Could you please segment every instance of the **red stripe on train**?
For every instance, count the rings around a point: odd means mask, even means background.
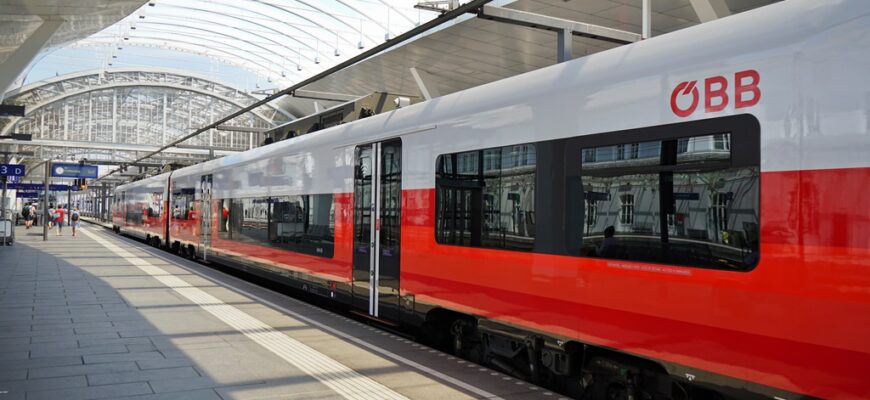
[[[404,191],[401,291],[472,313],[673,362],[776,387],[823,397],[857,397],[870,392],[870,307],[870,220],[866,202],[870,195],[870,168],[763,173],[761,195],[761,263],[750,273],[669,266],[662,269],[650,264],[439,245],[434,240],[434,189]]]

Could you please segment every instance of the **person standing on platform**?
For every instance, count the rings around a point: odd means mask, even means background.
[[[51,205],[50,203],[48,211],[48,216],[47,220],[48,228],[51,229],[53,228],[54,221],[57,217],[56,212],[56,210],[52,203]]]
[[[29,204],[25,204],[21,212],[22,216],[24,217],[26,229],[30,229],[33,223],[33,214],[34,208]]]
[[[57,227],[57,235],[60,236],[62,235],[62,229],[64,224],[65,212],[63,205],[59,205],[55,210],[55,215],[57,216],[54,221]]]
[[[80,216],[79,211],[77,207],[73,207],[70,217],[71,221],[70,225],[71,227],[72,232],[72,236],[76,236],[77,228],[79,227],[80,223]]]

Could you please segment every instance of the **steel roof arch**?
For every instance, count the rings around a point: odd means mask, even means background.
[[[314,40],[319,39],[314,35],[296,26],[266,13],[262,13],[249,8],[239,7],[237,3],[227,4],[221,3],[222,6],[236,9],[258,15],[298,31],[310,37]],[[238,20],[253,24],[257,23],[237,15],[231,15],[225,14],[211,10],[172,4],[163,4],[167,7],[194,10],[208,14],[212,14]],[[313,47],[294,36],[285,34],[270,27],[270,29],[283,36],[290,38],[304,46],[312,50],[316,50]]]
[[[234,38],[233,36],[223,32],[197,27],[173,23],[148,21],[146,24],[170,26],[185,29],[191,29],[210,33],[216,35],[226,37]],[[254,42],[246,41],[242,41],[242,42],[261,49],[267,53],[273,54],[275,53],[274,49],[270,49]],[[256,55],[274,64],[276,63],[270,58],[258,54],[254,52],[247,52],[246,54]],[[303,57],[299,51],[290,49],[291,51],[298,54]],[[232,27],[225,27],[230,29],[239,30],[238,28]],[[281,45],[276,42],[271,41],[277,45]],[[305,56],[306,59],[313,60]],[[237,48],[239,47],[231,46]]]
[[[132,82],[116,82],[80,88],[68,91],[65,88],[63,93],[27,104],[25,116],[12,118],[0,131],[0,135],[6,134],[21,120],[45,107],[72,97],[96,91],[130,87],[148,87],[167,88],[182,91],[186,91],[217,99],[237,107],[243,108],[248,105],[230,97],[223,95],[219,92],[206,90],[190,85],[182,85],[164,82],[130,81]],[[95,75],[101,75],[103,71],[88,71],[80,73],[71,74],[30,84],[19,89],[8,93],[7,99],[11,101],[42,88]],[[191,76],[178,72],[162,70],[143,71],[135,68],[135,70],[115,70],[106,72],[111,74],[124,73],[148,73],[169,74],[184,78],[191,78],[210,83],[216,88],[233,90],[230,87],[200,76]],[[273,124],[273,119],[265,116],[260,111],[254,110],[250,112],[262,121]],[[253,101],[259,100],[242,91],[234,90],[235,92],[248,98]],[[279,109],[269,106],[277,113],[286,114]]]
[[[107,64],[124,65],[156,65],[160,60],[138,58],[154,54],[135,47],[165,49],[204,56],[210,59],[179,58],[193,66],[208,65],[213,60],[245,69],[243,73],[234,69],[242,85],[259,87],[267,80],[277,86],[287,85],[325,69],[360,52],[362,48],[381,44],[384,38],[380,36],[386,29],[393,35],[419,24],[420,20],[435,18],[433,14],[418,17],[408,0],[153,0],[116,24],[70,46],[99,48],[96,57],[82,56],[80,52],[57,52],[49,59],[73,58],[76,62],[58,69],[65,70],[84,64],[84,68],[103,67]],[[125,47],[132,47],[130,52],[118,52]]]
[[[168,38],[159,36],[143,35],[132,37],[126,42],[129,45],[139,40],[152,40],[160,42],[164,42],[171,41],[175,44],[186,44],[194,47],[191,49],[183,49],[182,51],[208,55],[208,52],[201,52],[196,49],[203,48],[216,52],[224,53],[225,57],[236,58],[258,66],[263,70],[254,72],[262,73],[266,75],[271,74],[279,75],[281,71],[279,67],[276,69],[255,59],[245,58],[239,56],[226,50],[208,44],[208,41],[196,42],[174,38]],[[244,49],[236,46],[228,45],[244,54],[250,54]],[[156,48],[171,48],[172,46],[165,44],[158,43]],[[273,65],[278,65],[262,56],[258,57]],[[239,66],[251,70],[250,66],[240,62]],[[192,36],[186,37],[196,39]],[[112,43],[102,43],[106,45]]]
[[[361,34],[363,33],[352,26],[342,19],[337,17],[334,15],[325,11],[318,7],[312,5],[305,1],[301,0],[292,0],[298,3],[303,4],[330,17],[353,30],[357,30],[362,36],[366,36],[372,43],[379,43],[374,39]],[[337,0],[337,2],[342,4],[355,11],[361,14],[365,18],[380,26],[389,32],[389,28],[384,26],[378,21],[371,18],[371,17],[360,12],[355,8],[346,5],[346,3],[341,0]]]
[[[291,14],[306,20],[327,31],[335,33],[339,38],[343,40],[347,43],[351,45],[356,45],[350,41],[342,35],[332,29],[328,28],[320,23],[309,18],[302,16],[297,13],[270,3],[266,3],[261,1],[255,0],[255,3],[265,5],[285,13]],[[377,43],[377,41],[368,37],[367,37],[372,43]]]

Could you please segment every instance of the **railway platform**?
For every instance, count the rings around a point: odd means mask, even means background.
[[[0,400],[83,399],[373,399],[558,399],[560,395],[423,346],[399,335],[323,309],[117,235],[98,225],[84,224],[76,238],[68,231],[43,242],[41,228],[27,230],[18,226],[15,246],[0,247]]]

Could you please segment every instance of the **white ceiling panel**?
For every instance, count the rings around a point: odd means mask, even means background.
[[[421,38],[332,75],[307,87],[312,90],[337,91],[360,90],[353,94],[364,95],[374,91],[383,91],[419,95],[419,90],[408,69],[414,67],[428,72],[442,95],[554,64],[556,60],[556,35],[552,32],[475,18],[470,18],[450,27]],[[639,33],[641,28],[641,0],[517,0],[506,7]],[[697,24],[698,19],[687,0],[653,0],[653,34],[662,34]],[[616,47],[618,44],[574,36],[573,55],[578,57]],[[732,0],[733,6],[754,8],[776,0]],[[388,70],[386,74],[376,73],[381,70]]]

